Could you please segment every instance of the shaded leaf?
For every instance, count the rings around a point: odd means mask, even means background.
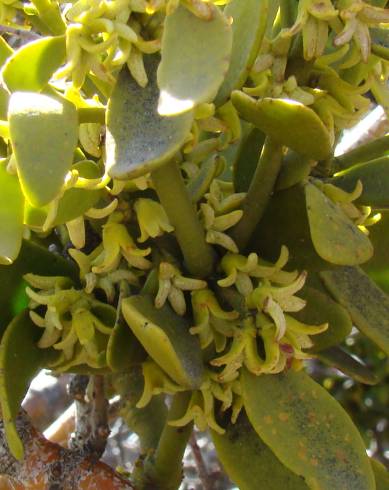
[[[161,91],[158,106],[158,112],[162,115],[170,115],[179,114],[190,110],[198,104],[213,100],[227,72],[232,45],[232,36],[231,27],[221,10],[211,4],[209,7],[212,11],[212,17],[209,21],[201,19],[182,6],[178,7],[172,14],[167,16],[165,21],[161,52],[162,58],[158,71],[158,85]]]
[[[234,187],[236,192],[247,192],[255,172],[266,136],[263,132],[256,128],[252,128],[241,138],[238,155],[234,164],[233,173]]]
[[[75,106],[66,100],[35,93],[25,92],[16,92],[11,95],[9,106],[9,120],[11,140],[17,162],[18,172],[24,194],[31,204],[35,206],[43,206],[57,197],[64,183],[64,179],[71,166],[78,139],[78,121]]]
[[[337,369],[357,381],[369,385],[374,385],[379,382],[378,378],[361,362],[353,357],[340,347],[333,347],[321,351],[317,354],[317,358],[329,366]]]
[[[348,336],[352,328],[352,321],[346,309],[332,299],[326,294],[313,288],[305,286],[297,295],[306,301],[306,305],[301,311],[291,314],[296,318],[304,323],[318,325],[328,323],[328,329],[322,333],[310,337],[314,344],[309,352],[318,352],[340,343]]]
[[[245,413],[242,412],[235,424],[229,423],[225,428],[226,432],[222,435],[211,430],[212,441],[215,445],[217,455],[228,475],[238,486],[240,490],[256,490],[260,489],[273,490],[307,490],[308,488],[303,478],[296,475],[289,470],[280,462],[269,448],[260,438],[251,425]]]
[[[158,56],[147,56],[145,60],[145,66],[149,79],[148,85],[144,88],[140,87],[131,76],[126,68],[122,69],[116,85],[107,107],[106,162],[110,175],[114,178],[123,179],[131,179],[145,174],[162,165],[172,158],[182,145],[189,134],[193,119],[192,111],[183,115],[172,117],[163,117],[158,114],[157,109],[159,90],[156,84],[156,71],[159,60]]]
[[[195,388],[201,384],[203,372],[203,366],[200,345],[198,339],[189,333],[189,324],[185,319],[176,315],[170,307],[166,305],[160,309],[156,309],[150,297],[137,295],[122,300],[122,312],[127,323],[150,356],[160,365],[173,380],[184,386]]]
[[[285,374],[256,376],[244,370],[242,378],[243,394],[246,411],[249,419],[258,434],[285,466],[297,474],[303,476],[310,488],[325,490],[341,489],[346,490],[375,490],[374,478],[362,439],[348,415],[326,390],[315,382],[303,372],[290,371]]]
[[[120,372],[127,371],[135,365],[141,363],[146,359],[147,355],[140,343],[132,332],[124,322],[119,320],[116,324],[109,338],[107,349],[107,364],[112,371]]]
[[[369,239],[346,215],[339,207],[335,204],[319,189],[311,183],[307,183],[305,187],[307,212],[312,240],[312,241],[317,252],[321,257],[329,262],[339,265],[356,265],[367,261],[373,254],[373,247]]]
[[[240,88],[244,83],[256,56],[264,35],[266,27],[268,10],[268,0],[246,0],[243,2],[240,0],[232,0],[224,10],[224,14],[227,18],[232,17],[232,49],[229,67],[222,84],[219,90],[215,101],[217,105],[223,104],[229,97],[232,90]]]
[[[389,473],[388,471],[383,464],[372,458],[370,461],[371,461],[372,468],[375,476],[376,484],[376,490],[388,490],[389,488]]]
[[[3,418],[7,440],[11,453],[18,459],[22,459],[24,452],[23,446],[16,429],[15,422],[22,401],[28,390],[30,383],[39,370],[58,354],[51,349],[38,349],[37,344],[42,331],[30,320],[27,309],[12,320],[5,332],[0,345],[0,398]]]
[[[283,160],[280,172],[277,179],[276,185],[276,189],[279,190],[285,189],[293,186],[301,182],[306,179],[309,175],[311,171],[312,167],[311,165],[312,161],[308,157],[300,155],[295,152],[290,150],[285,156]]]
[[[23,231],[23,213],[24,199],[17,176],[9,174],[5,168],[9,160],[3,160],[0,164],[0,257],[0,264],[11,264],[17,257],[21,248]]]
[[[306,106],[293,100],[285,99],[281,99],[265,98],[257,100],[240,91],[234,91],[231,95],[231,100],[243,119],[253,124],[266,134],[282,145],[284,145],[301,154],[317,160],[325,159],[329,157],[331,153],[331,145],[329,133],[320,118],[313,110]]]
[[[373,283],[365,273],[359,267],[344,267],[331,271],[319,273],[329,291],[349,312],[355,326],[363,333],[372,340],[387,354],[389,354],[389,296]]]
[[[39,91],[46,86],[53,74],[63,63],[66,55],[65,36],[59,36],[57,37],[46,37],[26,44],[19,49],[8,59],[1,72],[4,81],[10,92],[19,91]]]

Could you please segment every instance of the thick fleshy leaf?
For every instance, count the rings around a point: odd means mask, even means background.
[[[291,314],[298,320],[308,324],[317,325],[328,323],[328,329],[321,334],[310,336],[314,346],[309,350],[312,352],[317,352],[338,344],[342,342],[347,335],[351,332],[352,326],[352,321],[346,309],[336,302],[326,294],[313,288],[306,286],[297,295],[307,301],[306,306],[298,312]]]
[[[389,488],[389,473],[388,471],[383,464],[374,459],[370,459],[373,471],[375,476],[376,484],[376,490],[388,490]]]
[[[65,192],[59,201],[58,206],[57,214],[51,225],[56,226],[65,223],[83,215],[87,211],[96,204],[103,194],[103,190],[92,190],[76,188],[71,188]],[[49,210],[47,206],[36,208],[26,201],[24,209],[24,223],[34,229],[40,229],[43,225],[46,219]],[[73,165],[72,169],[77,170],[82,178],[95,179],[101,177],[101,171],[97,164],[92,161],[84,160]]]
[[[285,374],[256,376],[244,370],[242,377],[243,395],[247,415],[255,430],[285,466],[295,473],[304,477],[309,487],[313,489],[328,490],[340,489],[345,490],[375,490],[374,476],[366,452],[363,441],[348,415],[329,393],[303,372],[290,371]]]
[[[374,247],[374,255],[369,261],[362,266],[364,270],[385,292],[389,294],[389,211],[381,211],[381,220],[373,226],[369,227],[369,237]]]
[[[327,159],[331,153],[331,145],[329,133],[321,120],[313,110],[306,106],[296,101],[285,99],[281,99],[265,98],[257,100],[242,92],[238,91],[233,91],[231,97],[232,102],[240,114],[242,118],[253,124],[266,134],[281,144],[284,145],[301,154],[316,160]]]
[[[39,91],[46,86],[53,74],[61,65],[64,61],[66,55],[65,36],[59,36],[57,37],[46,37],[26,44],[19,49],[8,59],[1,72],[2,77],[9,91]]]
[[[355,326],[368,337],[372,340],[385,352],[389,355],[389,296],[382,291],[359,267],[342,267],[334,270],[319,273],[329,291],[349,312]]]
[[[124,299],[122,303],[122,312],[127,323],[150,356],[161,366],[171,378],[181,385],[196,388],[200,386],[203,374],[203,365],[199,340],[189,332],[189,324],[185,319],[177,315],[166,305],[160,309],[155,308],[151,297],[138,295]]]
[[[282,166],[276,182],[276,189],[279,190],[286,189],[295,185],[305,180],[310,174],[312,167],[312,160],[295,152],[290,150],[283,159]]]
[[[121,71],[115,88],[108,104],[107,111],[106,160],[106,165],[111,176],[118,179],[129,179],[143,175],[162,165],[172,158],[182,145],[190,132],[193,119],[192,111],[183,115],[171,117],[163,117],[158,114],[157,109],[159,90],[156,84],[156,71],[159,60],[158,56],[146,56],[145,61],[145,66],[149,81],[148,85],[144,88],[140,87],[125,68]]]
[[[158,106],[158,112],[162,115],[170,115],[179,114],[190,110],[199,103],[208,102],[213,100],[227,72],[232,45],[232,32],[230,24],[220,9],[210,4],[209,7],[212,11],[212,18],[208,20],[201,19],[182,6],[178,7],[172,14],[167,16],[165,23],[161,49],[162,59],[158,71],[158,85],[160,89],[160,96]]]
[[[46,204],[57,197],[64,183],[64,179],[71,166],[78,139],[78,121],[76,108],[73,104],[63,99],[35,93],[25,92],[16,92],[11,95],[9,106],[9,120],[11,140],[17,162],[18,172],[24,194],[31,204],[38,207]]]
[[[339,207],[335,204],[317,187],[311,183],[307,183],[305,187],[307,211],[312,241],[318,254],[327,261],[338,265],[356,265],[365,262],[371,258],[373,254],[373,247],[369,239],[346,215]]]
[[[234,425],[230,421],[225,428],[225,433],[222,435],[211,430],[211,435],[219,458],[228,475],[238,486],[240,490],[309,490],[304,479],[293,473],[282,464],[266,444],[260,438],[251,425],[243,411]]]
[[[353,357],[340,347],[331,347],[331,348],[321,351],[317,354],[317,358],[329,366],[337,369],[359,382],[369,385],[374,385],[379,382],[378,378],[360,361]]]
[[[304,185],[296,185],[287,189],[273,193],[264,215],[253,235],[249,249],[259,253],[266,259],[272,261],[277,260],[282,246],[287,246],[290,254],[288,265],[293,268],[304,269],[311,271],[326,270],[333,266],[319,256],[314,247],[311,238],[307,214],[304,189]]]
[[[337,174],[330,182],[348,192],[352,192],[356,186],[359,179],[363,186],[362,195],[354,201],[361,205],[371,206],[377,208],[389,208],[389,156],[357,165]]]
[[[224,14],[227,18],[232,17],[232,49],[229,68],[222,84],[219,90],[215,101],[217,105],[223,104],[228,98],[232,90],[241,88],[247,78],[249,70],[256,56],[264,35],[266,27],[268,10],[268,0],[246,0],[243,2],[240,0],[232,0],[224,10]]]
[[[109,339],[107,347],[107,364],[112,371],[119,372],[127,371],[135,365],[139,364],[146,359],[147,355],[142,346],[133,333],[123,321],[119,320],[116,324]]]
[[[3,65],[12,54],[13,53],[13,49],[11,47],[1,35],[0,38],[0,67],[3,66]]]
[[[17,257],[22,243],[23,227],[23,213],[24,199],[17,176],[9,174],[6,169],[7,160],[0,162],[0,255],[0,264],[11,264]]]
[[[31,381],[40,369],[59,354],[51,349],[39,349],[36,344],[42,332],[30,319],[27,309],[12,320],[5,332],[0,345],[0,399],[5,430],[9,447],[13,455],[18,459],[23,458],[24,451],[23,446],[15,427],[15,420],[22,401],[29,387]]]
[[[18,257],[12,265],[0,265],[0,337],[4,329],[14,316],[24,309],[28,303],[28,298],[25,293],[26,282],[22,279],[24,274],[29,273],[51,276],[61,275],[70,277],[77,282],[78,278],[78,270],[73,263],[65,259],[58,254],[50,252],[45,248],[31,241],[24,240]]]

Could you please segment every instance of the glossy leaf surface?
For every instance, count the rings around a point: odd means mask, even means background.
[[[129,179],[143,175],[164,164],[177,152],[189,134],[193,118],[192,112],[183,115],[171,117],[163,117],[158,114],[157,109],[159,90],[156,84],[156,71],[159,60],[158,56],[144,58],[149,80],[149,84],[142,89],[131,76],[125,67],[121,72],[107,108],[106,164],[111,176],[118,179]]]
[[[232,0],[224,10],[224,14],[227,18],[232,17],[232,49],[229,67],[222,84],[219,90],[215,101],[217,105],[224,103],[228,98],[232,90],[240,88],[246,80],[250,68],[256,56],[264,35],[267,21],[268,5],[268,0],[246,0],[243,2],[240,0]]]
[[[40,91],[46,86],[53,74],[61,65],[64,62],[66,53],[65,40],[64,36],[56,37],[45,37],[24,45],[9,58],[3,68],[1,73],[4,81],[9,91]]]
[[[328,158],[331,152],[331,144],[328,131],[321,120],[313,110],[302,104],[288,99],[279,99],[265,98],[257,100],[240,91],[234,91],[231,96],[231,100],[243,119],[253,124],[280,144],[288,147],[301,154],[317,160]]]
[[[230,478],[237,484],[240,490],[256,490],[260,489],[273,490],[307,490],[308,487],[302,478],[293,473],[283,465],[269,448],[260,438],[251,425],[245,413],[242,412],[235,424],[229,423],[225,428],[226,432],[222,435],[211,430],[212,441],[214,442],[218,457]]]
[[[11,97],[9,105],[9,120],[11,140],[17,162],[18,172],[24,194],[31,204],[35,206],[42,206],[48,203],[58,195],[64,183],[64,179],[72,164],[74,151],[78,140],[78,121],[76,107],[66,100],[30,92],[14,92]]]
[[[9,174],[6,169],[7,164],[7,160],[0,162],[0,255],[0,264],[11,264],[17,257],[22,243],[23,227],[23,213],[24,199],[17,176]]]
[[[307,212],[312,240],[318,254],[324,259],[331,263],[339,265],[353,265],[360,264],[367,261],[373,254],[373,247],[367,236],[353,223],[339,207],[335,204],[319,189],[311,183],[307,183],[305,187]]]
[[[242,377],[244,403],[250,421],[258,434],[286,467],[304,477],[309,487],[313,489],[328,490],[340,489],[345,490],[375,490],[374,478],[361,436],[347,414],[328,392],[304,373],[290,371],[285,374],[256,376],[245,370]]]
[[[178,7],[172,14],[167,16],[165,23],[161,50],[162,60],[158,70],[158,85],[161,92],[158,107],[159,115],[173,115],[188,111],[200,103],[212,101],[224,79],[229,66],[229,62],[232,45],[232,33],[230,24],[220,9],[210,4],[211,16],[209,20],[201,19],[182,6]]]
[[[3,418],[8,444],[13,455],[18,459],[22,459],[24,451],[22,443],[16,430],[14,422],[23,399],[33,378],[37,373],[57,353],[50,349],[39,349],[36,344],[41,334],[41,330],[31,321],[27,309],[13,319],[7,328],[0,345],[0,398]]]
[[[122,311],[125,319],[129,326],[150,356],[162,367],[173,380],[185,386],[196,388],[201,384],[203,372],[203,366],[199,341],[189,333],[189,325],[185,319],[177,315],[166,305],[160,309],[156,309],[150,296],[138,296],[127,297],[122,303]]]
[[[326,286],[331,293],[349,312],[354,324],[363,333],[372,340],[385,352],[389,355],[389,296],[373,283],[365,273],[359,267],[344,267],[331,271],[327,271],[320,274]]]

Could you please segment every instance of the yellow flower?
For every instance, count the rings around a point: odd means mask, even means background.
[[[141,235],[137,240],[142,243],[146,241],[149,237],[154,238],[160,236],[165,232],[170,233],[175,229],[170,223],[167,215],[161,204],[151,199],[144,198],[136,199],[134,206],[137,216],[139,226],[141,231]]]

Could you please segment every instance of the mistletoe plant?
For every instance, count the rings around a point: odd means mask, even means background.
[[[365,384],[378,383],[377,377],[339,345],[354,325],[388,354],[389,345],[389,261],[388,256],[389,134],[337,157],[333,151],[344,129],[357,124],[369,110],[373,100],[389,110],[389,54],[386,0],[77,0],[65,3],[54,0],[0,0],[0,18],[5,31],[35,38],[14,51],[3,37],[0,43],[2,85],[0,91],[0,217],[1,303],[0,394],[2,413],[1,471],[19,481],[23,488],[128,488],[162,490],[178,489],[182,478],[182,457],[194,425],[209,432],[227,474],[242,489],[388,490],[388,476],[383,467],[368,458],[362,438],[341,406],[304,371],[304,359],[317,358]],[[36,433],[20,406],[32,378],[43,367],[58,373],[90,374],[87,396],[92,400],[100,389],[100,424],[69,449],[53,446]],[[130,478],[125,480],[97,461],[105,447],[104,398],[120,397],[121,415],[139,436],[142,452]]]

